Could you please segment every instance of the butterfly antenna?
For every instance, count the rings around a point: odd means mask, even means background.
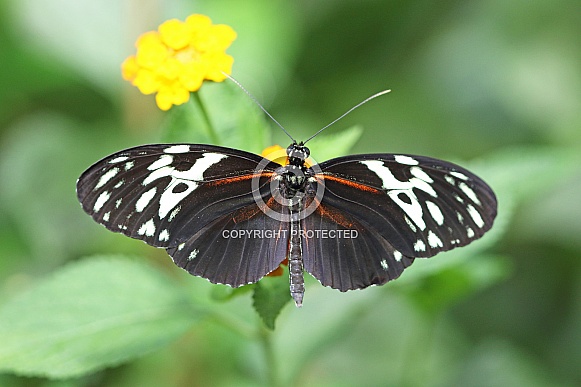
[[[334,120],[330,123],[319,130],[313,135],[303,142],[303,144],[305,144],[316,136],[324,130],[336,123],[336,122],[340,120],[359,107],[372,100],[380,96],[388,93],[392,91],[390,90],[383,90],[367,98],[351,108],[343,114]]]
[[[277,126],[281,128],[284,133],[294,142],[292,143],[296,143],[295,139],[291,136],[283,126],[268,112],[250,92],[239,82],[234,78],[226,73],[222,72],[223,76],[224,75],[233,82],[247,94],[250,98]]]

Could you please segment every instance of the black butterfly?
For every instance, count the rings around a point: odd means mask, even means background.
[[[340,157],[318,164],[308,164],[309,149],[302,143],[293,142],[287,149],[287,164],[283,166],[248,152],[211,145],[189,144],[161,144],[140,146],[116,153],[101,160],[84,172],[77,182],[77,193],[84,210],[106,228],[166,249],[176,264],[194,275],[235,287],[256,282],[275,269],[288,257],[290,276],[290,290],[297,306],[301,306],[304,293],[303,268],[326,286],[345,291],[383,284],[398,277],[416,258],[427,257],[470,243],[491,228],[497,211],[496,197],[490,187],[474,174],[454,164],[426,157],[395,154],[369,154]]]

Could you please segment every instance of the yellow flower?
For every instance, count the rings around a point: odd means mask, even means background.
[[[136,43],[137,53],[127,58],[122,65],[122,74],[124,79],[129,81],[144,94],[151,94],[156,93],[156,103],[161,110],[169,110],[173,105],[183,104],[189,100],[190,93],[198,90],[205,80],[220,82],[226,78],[225,74],[230,74],[233,63],[233,58],[224,52],[236,38],[236,33],[232,28],[226,25],[213,25],[209,17],[203,15],[195,14],[190,16],[183,22],[176,19],[169,20],[161,24],[157,31],[148,32],[139,37]]]
[[[261,152],[261,156],[267,159],[275,162],[282,165],[286,165],[288,163],[287,160],[286,152],[281,146],[277,145],[273,145],[266,148]]]

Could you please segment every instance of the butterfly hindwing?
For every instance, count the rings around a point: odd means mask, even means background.
[[[286,257],[288,244],[288,223],[278,221],[270,217],[264,215],[263,211],[253,202],[231,213],[227,213],[215,219],[186,240],[174,243],[167,250],[176,264],[192,274],[206,278],[212,282],[226,284],[235,287],[256,282],[270,272],[277,268]],[[265,193],[263,199],[273,206],[274,201],[269,201],[269,194]],[[278,211],[284,211],[281,207],[272,209]]]
[[[371,285],[381,285],[400,276],[404,269],[413,263],[413,259],[403,255],[392,246],[380,233],[351,214],[327,204],[321,203],[314,212],[302,221],[302,233],[303,255],[305,270],[319,280],[324,285],[343,291],[366,288]]]

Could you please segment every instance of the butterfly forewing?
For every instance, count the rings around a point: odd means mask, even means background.
[[[406,155],[371,154],[350,156],[330,160],[321,164],[322,172],[316,176],[318,180],[324,179],[325,193],[321,204],[335,208],[341,212],[350,214],[367,227],[375,231],[391,244],[396,251],[408,257],[429,257],[446,250],[465,245],[480,237],[491,227],[496,214],[496,198],[490,187],[474,174],[454,164],[426,157]]]

